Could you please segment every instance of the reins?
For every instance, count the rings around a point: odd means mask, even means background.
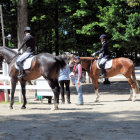
[[[12,61],[12,60],[18,56],[20,55],[18,53],[12,58],[10,64]]]

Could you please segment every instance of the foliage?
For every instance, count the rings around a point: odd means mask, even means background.
[[[58,43],[58,48],[60,53],[67,52],[77,53],[82,56],[90,56],[94,52],[101,48],[101,44],[99,38],[99,36],[104,32],[107,36],[108,42],[111,50],[115,56],[125,56],[133,58],[136,53],[140,53],[140,29],[139,25],[140,17],[140,11],[139,4],[140,0],[108,0],[104,1],[100,0],[97,1],[93,0],[59,0],[29,0],[28,11],[28,19],[29,25],[32,29],[32,33],[35,37],[38,52],[48,52],[52,53],[56,52],[56,38]],[[16,35],[17,29],[17,20],[16,22],[17,16],[16,1],[12,0],[7,1],[1,0],[2,1],[5,29],[5,34],[11,33],[13,38],[11,42],[16,46],[17,42],[17,33]],[[58,31],[58,36],[56,37],[56,28]],[[56,23],[57,19],[58,21],[57,25]]]
[[[140,0],[127,0],[129,6],[131,7],[140,6]]]

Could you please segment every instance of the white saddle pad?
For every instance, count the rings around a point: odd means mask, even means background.
[[[108,61],[107,61],[105,65],[105,69],[111,68],[112,66],[113,59],[112,59]],[[97,62],[97,68],[100,69],[98,62],[98,59]]]
[[[23,63],[23,69],[26,70],[30,69],[32,62],[32,61],[34,57],[34,56],[31,57],[26,59]],[[15,62],[15,65],[16,69],[20,70],[19,69],[19,68]]]

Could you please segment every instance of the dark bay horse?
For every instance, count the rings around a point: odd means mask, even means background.
[[[11,90],[11,94],[10,109],[13,109],[14,99],[14,95],[17,81],[19,81],[21,85],[21,88],[24,101],[22,107],[20,108],[25,109],[26,107],[26,102],[27,104],[26,97],[26,81],[28,81],[36,79],[42,76],[47,80],[54,94],[54,109],[58,109],[59,97],[59,93],[60,87],[59,89],[58,79],[60,68],[64,68],[66,64],[64,60],[60,57],[51,55],[52,54],[46,53],[42,53],[34,56],[30,70],[25,71],[25,77],[22,78],[24,79],[18,79],[17,77],[19,73],[19,72],[15,67],[15,63],[18,56],[16,51],[6,47],[0,47],[0,58],[1,56],[4,58],[8,65],[8,69],[9,75],[11,78],[11,86],[12,86]]]
[[[113,59],[112,66],[111,68],[107,69],[106,70],[106,78],[112,77],[118,74],[120,74],[124,75],[127,79],[130,86],[130,96],[128,100],[130,100],[135,101],[136,97],[136,93],[139,93],[139,86],[135,76],[135,70],[133,62],[130,59],[121,57],[122,58],[117,58]],[[98,102],[99,100],[100,95],[98,91],[98,81],[100,74],[100,69],[97,68],[97,59],[93,57],[80,57],[82,67],[86,70],[89,76],[92,80],[93,85],[95,90],[96,98],[96,100],[94,101]],[[72,55],[70,63],[70,65],[72,64],[74,60]]]

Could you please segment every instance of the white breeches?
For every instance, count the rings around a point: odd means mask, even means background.
[[[30,52],[25,52],[17,58],[17,62],[21,61],[19,62],[21,62],[27,58],[27,56],[28,58],[31,53],[32,52]]]

